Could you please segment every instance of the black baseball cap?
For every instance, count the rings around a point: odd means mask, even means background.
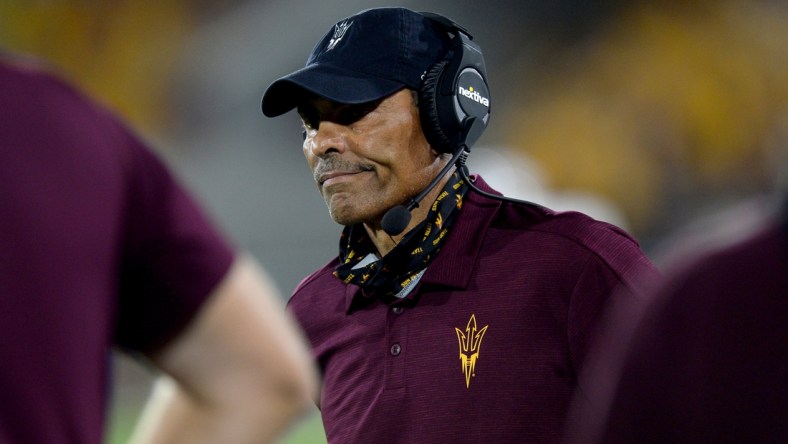
[[[312,51],[304,67],[273,82],[264,93],[262,103],[263,114],[271,118],[285,113],[296,107],[307,92],[338,103],[349,104],[365,103],[385,97],[405,87],[417,90],[421,87],[423,75],[429,67],[443,58],[449,48],[449,35],[440,25],[423,15],[405,8],[395,7],[384,7],[365,10],[339,21],[323,37]]]

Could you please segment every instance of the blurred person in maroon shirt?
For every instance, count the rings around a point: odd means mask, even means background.
[[[668,276],[644,305],[620,305],[613,312],[613,327],[604,336],[583,377],[589,390],[576,397],[568,427],[568,443],[576,443],[781,443],[788,442],[788,288],[788,203],[787,199],[781,213],[772,216],[744,238],[702,253],[667,272]]]
[[[162,375],[134,442],[181,442],[198,443],[267,442],[280,434],[307,406],[316,382],[308,352],[295,325],[287,316],[274,286],[252,259],[229,244],[167,168],[117,117],[50,73],[41,63],[9,56],[0,60],[0,313],[0,443],[103,443],[111,373],[111,347],[145,358]]]

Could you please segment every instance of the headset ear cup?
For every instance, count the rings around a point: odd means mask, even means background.
[[[440,120],[438,97],[438,83],[449,60],[444,60],[433,65],[425,74],[419,94],[419,111],[422,128],[427,140],[434,149],[440,152],[453,152],[450,139],[443,129]]]

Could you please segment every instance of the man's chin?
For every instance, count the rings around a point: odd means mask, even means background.
[[[349,215],[331,213],[331,217],[333,221],[340,225],[349,226],[359,224],[365,222],[363,218],[348,216]]]
[[[328,196],[324,194],[324,199],[328,208],[330,217],[338,224],[347,226],[365,223],[374,225],[378,224],[387,210],[386,206],[388,199],[384,201],[382,196],[378,201],[371,197],[359,199],[357,195],[349,193],[335,193]]]
[[[373,223],[380,220],[381,216],[376,217],[358,213],[349,208],[337,208],[333,209],[329,206],[329,212],[332,220],[338,224],[345,226],[349,226],[364,223]]]
[[[354,225],[361,222],[360,218],[354,215],[347,207],[343,206],[333,206],[328,202],[329,214],[333,221],[338,224],[346,226],[350,225]]]

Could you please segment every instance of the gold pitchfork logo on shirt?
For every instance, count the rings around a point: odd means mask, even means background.
[[[462,366],[462,370],[465,376],[466,388],[469,388],[470,378],[475,375],[475,366],[479,356],[482,339],[488,327],[484,326],[481,330],[477,331],[477,324],[475,314],[472,314],[464,332],[458,328],[455,328],[459,344],[459,354]]]

